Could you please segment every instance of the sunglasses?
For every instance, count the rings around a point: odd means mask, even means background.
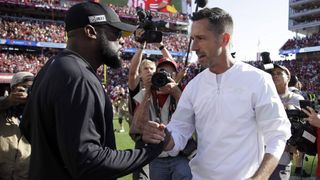
[[[121,38],[123,33],[122,30],[116,28],[106,24],[102,24],[104,25],[95,25],[95,27],[99,27],[105,30],[105,32],[107,32],[106,34],[109,41],[117,41]]]

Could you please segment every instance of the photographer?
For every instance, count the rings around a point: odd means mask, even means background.
[[[177,70],[177,65],[174,61],[167,58],[163,58],[159,60],[157,67],[157,72],[153,74],[152,78],[145,78],[143,82],[146,86],[142,89],[140,91],[134,98],[137,103],[137,106],[133,121],[136,122],[136,126],[138,133],[143,128],[143,124],[149,120],[154,121],[161,123],[166,124],[170,121],[171,116],[175,110],[176,105],[179,100],[181,93],[181,91],[177,84],[174,80],[176,76]],[[173,156],[163,151],[158,157],[149,164],[150,174],[150,179],[155,180],[173,180],[192,179],[190,168],[188,165],[189,160],[186,157],[179,154]],[[165,75],[167,79],[164,80],[162,75]]]
[[[11,90],[10,94],[6,97],[0,101],[0,167],[0,180],[10,180],[18,178],[22,180],[26,180],[28,178],[29,160],[31,151],[31,147],[29,143],[21,133],[19,127],[19,126],[24,108],[24,106],[27,100],[28,94],[27,90],[32,84],[34,76],[32,73],[26,72],[19,72],[13,76],[10,84]]]
[[[271,71],[271,74],[274,82],[276,86],[277,91],[284,106],[286,110],[300,109],[300,106],[299,101],[304,99],[301,95],[290,91],[288,85],[290,80],[291,74],[290,72],[286,67],[278,65],[274,65],[274,67]],[[282,155],[278,165],[276,169],[274,171],[270,178],[272,180],[280,179],[280,173],[284,171],[289,178],[290,176],[292,154],[294,153],[296,154],[298,158],[296,158],[296,165],[295,174],[299,176],[307,177],[311,176],[304,171],[306,170],[302,170],[302,162],[304,158],[304,154],[296,150],[296,149],[289,145],[287,145],[287,147]]]
[[[306,108],[308,109],[302,109],[302,110],[306,115],[307,113],[308,118],[307,119],[310,124],[315,127],[317,127],[317,147],[318,161],[316,173],[317,178],[315,179],[320,180],[320,155],[319,157],[320,149],[320,135],[319,131],[320,125],[320,114],[317,113],[313,108],[309,107]]]
[[[146,42],[141,42],[139,48],[137,48],[136,52],[132,58],[129,70],[128,84],[129,90],[128,106],[129,110],[129,115],[130,135],[136,143],[135,147],[138,148],[145,145],[141,142],[138,142],[140,135],[132,131],[133,127],[132,126],[132,118],[136,108],[136,105],[133,98],[142,88],[146,86],[146,84],[143,84],[143,78],[149,79],[151,84],[151,78],[152,74],[156,71],[156,65],[151,60],[144,59],[142,64],[143,51],[146,46]],[[149,167],[145,166],[142,170],[138,170],[133,173],[133,180],[140,179],[149,179]],[[158,45],[163,57],[166,57],[172,59],[171,55],[161,41]],[[140,28],[135,31],[135,35],[138,40],[142,37],[146,30]]]

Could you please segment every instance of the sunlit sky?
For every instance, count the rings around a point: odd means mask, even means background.
[[[295,34],[288,30],[288,0],[208,0],[207,7],[219,7],[230,13],[233,18],[234,22],[233,47],[234,51],[236,51],[237,59],[246,61],[251,60],[256,60],[256,56],[257,52],[269,51],[272,60],[278,60],[282,59],[278,53],[280,48],[288,39],[293,37]]]

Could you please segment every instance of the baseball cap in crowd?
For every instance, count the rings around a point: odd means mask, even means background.
[[[34,75],[32,73],[28,72],[19,72],[15,74],[14,75],[11,80],[10,85],[11,88],[20,83],[22,83],[26,81],[32,81],[34,79]]]
[[[79,3],[73,6],[67,11],[65,19],[65,30],[68,32],[72,30],[84,27],[89,24],[92,25],[101,25],[106,24],[119,29],[123,31],[132,32],[136,29],[136,26],[135,26],[121,22],[119,17],[115,12],[114,10],[109,7],[108,7],[96,2],[89,1],[87,2]]]
[[[289,80],[288,86],[290,87],[291,86],[295,86],[299,81],[298,77],[295,75],[291,75],[290,82]]]
[[[176,62],[173,60],[169,58],[162,58],[158,61],[157,66],[158,68],[159,66],[164,64],[168,64],[174,67],[174,68],[176,72],[178,71],[178,67]]]
[[[279,65],[275,64],[274,63],[274,68],[278,68],[284,70],[282,71],[286,71],[284,72],[289,76],[287,77],[291,78],[291,74],[289,70],[284,66]]]

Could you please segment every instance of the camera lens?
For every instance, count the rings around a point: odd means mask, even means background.
[[[157,88],[163,87],[164,86],[171,81],[168,78],[169,74],[165,71],[163,70],[161,71],[160,69],[160,72],[155,73],[152,77],[151,81],[153,86]]]

